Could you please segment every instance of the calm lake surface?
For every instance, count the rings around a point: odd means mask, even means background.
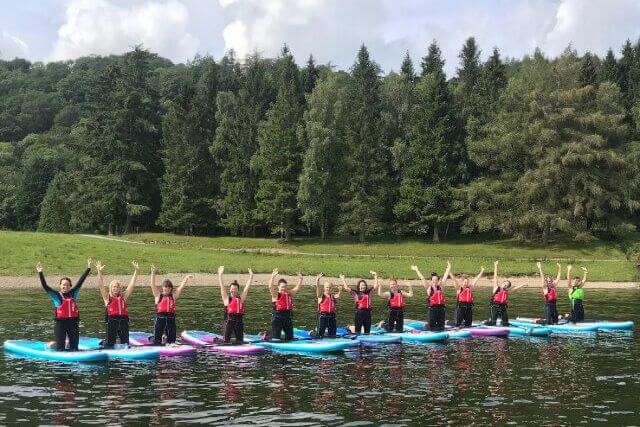
[[[111,362],[97,365],[63,364],[0,356],[0,424],[148,423],[165,425],[187,423],[288,425],[473,424],[583,424],[640,425],[640,333],[599,333],[591,335],[557,336],[546,338],[502,338],[457,340],[443,345],[394,345],[352,350],[342,355],[311,356],[269,353],[256,357],[231,357],[204,351],[187,358],[166,358],[151,362]],[[52,303],[40,289],[0,290],[0,339],[30,338],[46,340],[52,339]],[[216,288],[187,288],[177,305],[178,329],[202,329],[220,332],[223,308]],[[586,318],[640,321],[639,291],[586,290]],[[97,288],[82,289],[79,300],[82,336],[103,334],[103,306]],[[269,329],[270,309],[267,288],[255,286],[249,294],[245,327],[250,333]],[[130,304],[131,330],[152,330],[153,302],[148,287],[138,286]],[[542,299],[537,291],[526,289],[513,294],[509,308],[510,316],[542,316]],[[312,288],[306,288],[296,299],[295,325],[311,329],[315,324],[315,306]],[[410,302],[405,317],[425,319],[425,294],[421,288]],[[475,320],[488,317],[488,289],[476,292]],[[339,302],[339,324],[352,323],[353,305],[348,297]],[[453,292],[448,290],[447,319],[453,317]],[[384,314],[382,299],[375,299],[376,320]],[[568,312],[568,302],[561,298],[559,312]]]

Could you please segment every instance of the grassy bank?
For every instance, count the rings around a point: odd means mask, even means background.
[[[169,234],[142,234],[119,237],[120,241],[74,235],[18,232],[0,232],[0,275],[27,275],[33,273],[33,267],[38,260],[43,261],[49,273],[70,273],[81,270],[88,256],[103,260],[109,267],[110,273],[128,273],[130,260],[137,259],[145,269],[154,261],[163,272],[215,272],[218,265],[224,264],[229,272],[244,272],[249,265],[257,272],[267,273],[276,266],[284,273],[303,272],[307,274],[322,272],[329,275],[368,276],[368,270],[375,269],[383,276],[411,277],[410,264],[417,263],[425,273],[431,270],[442,271],[447,260],[451,260],[456,272],[476,273],[482,264],[490,271],[494,259],[501,260],[501,275],[530,275],[535,273],[535,260],[542,259],[547,272],[555,271],[555,262],[571,262],[589,269],[593,281],[636,281],[635,265],[626,258],[622,244],[609,242],[590,242],[586,244],[560,240],[542,247],[508,240],[463,240],[435,244],[412,240],[401,241],[381,240],[362,245],[348,239],[332,239],[325,242],[315,239],[300,239],[288,244],[281,243],[274,239],[218,237],[211,238],[178,236]]]

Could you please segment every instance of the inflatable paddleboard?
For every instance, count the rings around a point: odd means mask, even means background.
[[[565,323],[567,324],[548,325],[544,326],[548,329],[553,333],[560,334],[590,333],[596,332],[599,326],[595,324],[581,324]],[[533,328],[539,326],[538,324],[520,321],[521,320],[514,320],[509,322],[510,324],[516,326],[528,328]]]
[[[631,330],[634,325],[634,321],[620,321],[598,320],[585,320],[585,321],[574,323],[562,321],[557,325],[578,325],[576,326],[585,325],[590,326],[597,325],[599,331],[627,330]],[[538,318],[517,317],[516,321],[520,321],[544,325],[546,320]]]
[[[548,328],[540,326],[529,327],[507,326],[509,327],[495,326],[482,326],[482,328],[505,328],[509,330],[509,335],[518,336],[525,336],[542,337],[551,335],[551,330]]]
[[[27,357],[62,362],[95,362],[106,361],[108,356],[105,352],[94,350],[64,351],[56,351],[47,347],[47,343],[42,341],[22,340],[8,340],[4,342],[4,349],[12,354]]]
[[[446,341],[449,337],[448,333],[444,332],[429,332],[413,331],[415,332],[392,333],[388,333],[388,335],[401,337],[403,342],[414,342],[418,343],[437,342],[442,342]]]
[[[388,334],[377,334],[371,335],[361,334],[356,336],[358,341],[363,345],[393,344],[399,343],[402,341],[402,337],[400,336]]]
[[[185,356],[194,355],[197,353],[197,349],[191,345],[169,344],[170,345],[156,346],[153,347],[159,351],[160,356]],[[152,346],[152,339],[150,334],[143,332],[129,332],[129,341],[132,346]]]
[[[468,330],[451,330],[446,332],[449,335],[449,339],[464,339],[468,338],[472,336],[471,332]]]
[[[222,344],[223,338],[221,335],[211,333],[204,331],[184,330],[181,335],[182,340],[194,346],[201,347],[211,351],[217,351],[232,355],[245,355],[249,354],[262,353],[266,351],[265,347],[248,344]]]
[[[262,346],[274,350],[291,352],[310,353],[322,353],[339,352],[349,348],[360,345],[358,339],[321,339],[319,340],[296,340],[287,342],[279,341],[262,341],[254,343],[257,346]]]
[[[156,348],[126,347],[107,349],[102,348],[102,341],[100,338],[90,337],[80,337],[79,344],[79,348],[82,350],[99,350],[107,354],[109,359],[138,360],[156,359],[160,356],[160,352]]]

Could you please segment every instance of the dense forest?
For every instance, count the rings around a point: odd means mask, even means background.
[[[197,57],[187,64],[174,64],[140,47],[120,56],[80,58],[74,61],[43,64],[19,59],[0,61],[0,229],[70,232],[125,233],[146,230],[164,230],[186,234],[276,235],[287,240],[296,235],[354,235],[363,241],[375,234],[424,237],[438,240],[462,233],[485,233],[543,240],[560,233],[582,241],[599,236],[617,237],[633,231],[640,222],[640,45],[627,41],[617,56],[610,50],[603,59],[588,52],[581,56],[569,46],[558,58],[548,58],[538,50],[519,60],[502,58],[495,47],[484,63],[475,39],[470,37],[461,48],[456,76],[446,78],[441,51],[434,40],[416,65],[408,54],[399,53],[398,70],[385,75],[363,45],[348,72],[309,60],[299,66],[285,45],[277,58],[263,58],[257,53],[241,60],[229,51],[223,58]]]

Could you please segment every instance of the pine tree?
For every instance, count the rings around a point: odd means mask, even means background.
[[[348,92],[346,136],[347,151],[345,160],[346,184],[343,188],[339,230],[343,233],[358,235],[362,243],[366,237],[385,229],[384,219],[386,202],[388,198],[388,153],[382,140],[381,117],[381,94],[379,74],[379,66],[371,60],[367,49],[363,44],[358,53],[358,57],[351,70],[351,77]]]
[[[410,56],[409,51],[407,51],[401,65],[400,69],[400,73],[408,82],[414,83],[416,78],[413,62]]]
[[[465,122],[469,117],[477,114],[472,101],[472,94],[481,76],[480,51],[473,37],[469,37],[465,42],[459,55],[461,67],[457,69],[458,77],[457,82],[456,95],[458,99],[458,104],[461,109],[461,115]]]
[[[307,62],[306,67],[302,71],[302,83],[305,95],[311,93],[317,82],[319,78],[320,72],[316,66],[315,61],[312,54],[310,55]]]
[[[421,67],[422,65],[422,76],[438,71],[443,69],[444,65],[444,61],[442,58],[441,51],[437,43],[434,39],[428,48],[428,52],[426,56],[422,60]]]
[[[598,68],[597,59],[590,52],[586,52],[582,59],[579,81],[580,81],[581,86],[594,85],[597,83],[598,73]]]
[[[617,82],[617,63],[611,48],[609,48],[600,68],[599,71],[598,79],[600,83],[607,81],[614,83]]]
[[[59,172],[50,183],[42,202],[38,226],[38,231],[43,232],[67,232],[71,231],[69,226],[70,222],[70,216],[68,199],[69,195],[67,176],[64,172]]]
[[[435,51],[430,51],[429,63],[442,65],[424,76],[416,87],[417,103],[412,121],[413,129],[411,133],[412,137],[409,143],[408,162],[404,169],[400,190],[400,199],[395,208],[396,213],[410,228],[415,234],[424,234],[429,230],[433,233],[433,241],[439,241],[441,225],[459,220],[459,213],[452,202],[454,188],[466,180],[466,150],[460,134],[460,126],[458,122],[452,96],[442,67],[444,62]]]
[[[336,223],[340,199],[339,191],[343,184],[342,180],[344,171],[341,161],[344,153],[343,141],[344,137],[344,129],[343,114],[345,99],[344,88],[345,84],[340,75],[334,74],[318,84],[313,91],[308,99],[308,107],[304,114],[303,124],[308,142],[308,147],[304,155],[303,165],[298,192],[298,205],[302,215],[301,219],[310,227],[318,227],[323,240]]]
[[[285,45],[276,64],[277,72],[278,91],[275,102],[267,114],[267,118],[260,126],[258,138],[258,150],[255,161],[259,174],[259,181],[256,196],[256,217],[265,222],[274,234],[279,234],[283,240],[289,241],[296,228],[297,210],[296,196],[298,188],[298,177],[301,167],[301,144],[296,132],[303,110],[303,93],[300,82],[299,71],[293,57]]]

